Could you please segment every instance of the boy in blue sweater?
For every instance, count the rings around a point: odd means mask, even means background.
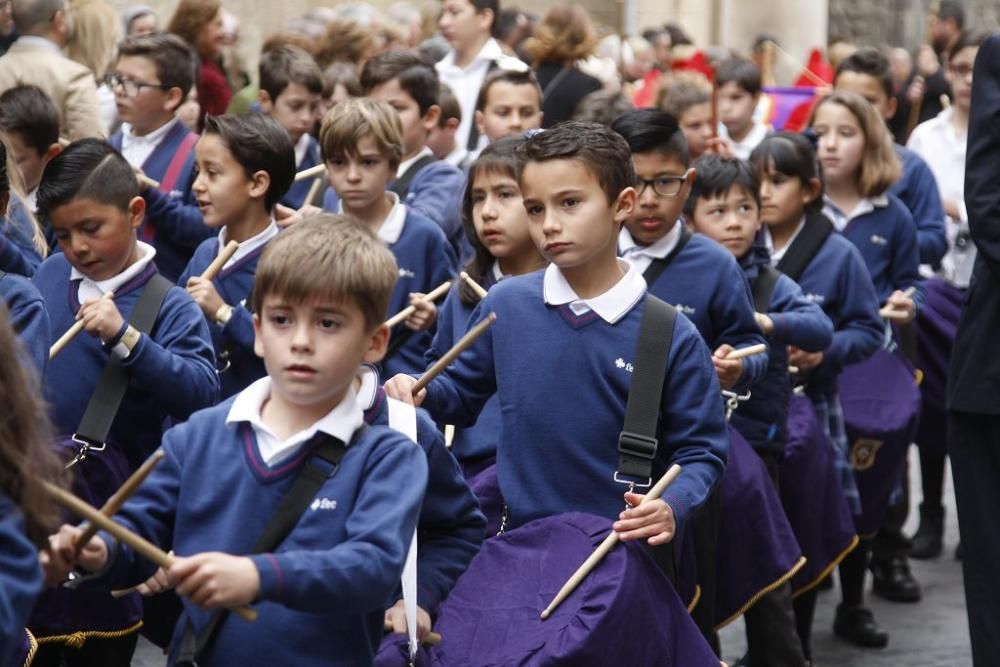
[[[355,98],[339,103],[328,112],[321,127],[320,140],[329,180],[340,196],[339,211],[353,216],[377,234],[395,255],[399,269],[399,277],[389,303],[388,317],[407,307],[416,294],[425,294],[455,275],[457,268],[455,254],[440,227],[404,202],[401,196],[385,187],[393,180],[404,148],[403,130],[398,116],[388,104],[365,98]],[[424,354],[431,343],[432,331],[423,330],[414,317],[395,328],[383,367],[387,375],[403,372],[416,373],[424,368]]]
[[[162,441],[166,457],[116,517],[118,522],[178,556],[167,576],[185,602],[169,656],[173,665],[186,630],[198,634],[219,609],[253,603],[259,616],[255,624],[227,616],[217,626],[211,641],[196,659],[200,665],[273,664],[356,666],[370,664],[383,631],[385,605],[395,591],[418,516],[427,478],[426,455],[404,436],[381,426],[365,427],[363,411],[352,385],[362,363],[377,362],[385,352],[389,333],[382,320],[397,272],[394,260],[377,238],[359,225],[304,222],[274,240],[260,263],[254,295],[256,350],[264,358],[269,375],[237,395],[168,432]],[[116,589],[146,580],[156,567],[103,532],[84,547],[77,564],[84,570],[101,574],[89,586]],[[252,553],[252,546],[304,465],[320,468],[326,475],[312,503],[278,547],[267,553]],[[69,566],[80,529],[65,525],[56,536],[49,571],[56,576]],[[345,447],[338,465],[313,454],[323,441]]]
[[[627,145],[619,135],[596,123],[569,122],[530,138],[521,148],[520,186],[533,240],[551,264],[545,271],[507,279],[494,286],[473,313],[471,322],[496,312],[497,322],[423,391],[412,398],[413,377],[399,374],[386,385],[387,393],[398,400],[421,402],[438,422],[470,425],[491,395],[498,394],[503,429],[497,452],[498,483],[507,506],[508,527],[566,511],[583,511],[618,519],[613,526],[624,540],[647,539],[651,545],[666,544],[712,491],[726,463],[728,443],[718,385],[707,348],[689,320],[678,313],[666,370],[659,422],[659,445],[652,464],[654,480],[673,462],[684,469],[661,499],[639,506],[642,496],[614,481],[619,458],[615,445],[622,430],[639,326],[646,304],[646,286],[637,269],[616,255],[618,229],[635,207],[634,175]],[[631,508],[622,511],[622,491]]]
[[[219,230],[217,236],[201,243],[178,280],[199,305],[209,325],[218,363],[223,398],[235,394],[265,375],[264,365],[254,351],[254,336],[249,302],[258,261],[266,246],[280,232],[271,214],[280,197],[287,191],[294,178],[294,152],[287,134],[275,121],[260,114],[208,117],[196,150],[198,176],[191,187],[208,227]],[[213,280],[202,279],[201,275],[230,240],[241,245]]]
[[[155,248],[136,239],[136,230],[142,223],[144,207],[132,168],[111,146],[101,140],[87,139],[73,143],[47,165],[38,198],[39,212],[52,228],[63,252],[54,254],[40,265],[32,280],[44,298],[54,339],[80,320],[85,328],[48,364],[42,385],[56,431],[66,439],[81,429],[88,404],[108,363],[116,363],[127,377],[125,392],[103,443],[93,443],[99,450],[73,467],[79,485],[86,487],[94,503],[102,503],[122,481],[113,474],[136,468],[157,447],[166,427],[215,402],[218,388],[209,330],[197,306],[182,289],[169,286],[147,334],[130,323],[142,295],[166,280],[156,275]],[[66,647],[77,659],[127,665],[134,647],[141,613],[136,595],[117,600],[65,589],[47,591],[37,609],[31,627],[37,636],[65,636],[76,631],[85,635],[113,633],[114,639],[93,638],[81,649]],[[55,640],[44,648],[57,661],[65,645]],[[75,444],[68,457],[80,451]]]
[[[288,134],[294,147],[296,171],[302,171],[322,163],[319,146],[310,133],[320,118],[320,104],[323,87],[323,75],[312,56],[301,48],[290,45],[281,45],[264,52],[259,65],[260,92],[259,99],[261,111],[275,120]],[[305,201],[315,179],[297,181],[281,196],[280,204],[298,210],[305,204],[314,203]]]
[[[696,170],[690,167],[687,141],[676,120],[667,113],[652,108],[627,112],[616,119],[610,126],[628,142],[637,179],[637,204],[619,234],[618,246],[619,252],[642,272],[651,293],[675,306],[695,324],[708,346],[715,351],[712,357],[722,388],[744,393],[764,376],[767,369],[767,355],[755,355],[739,360],[725,359],[732,350],[765,342],[754,319],[753,303],[747,279],[729,252],[707,237],[691,234],[680,215],[696,177]],[[703,269],[707,266],[713,267],[711,273]]]
[[[139,233],[141,239],[156,248],[158,266],[162,274],[171,281],[176,281],[200,242],[212,234],[205,225],[191,195],[191,186],[194,180],[194,150],[198,136],[185,127],[177,117],[177,112],[194,84],[194,56],[184,40],[168,32],[127,37],[118,47],[118,59],[109,76],[119,114],[123,121],[121,129],[110,137],[109,141],[133,167],[159,183],[159,188],[141,185],[148,212]]]

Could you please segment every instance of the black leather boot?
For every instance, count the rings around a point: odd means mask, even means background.
[[[919,527],[912,539],[912,545],[910,551],[910,557],[920,559],[931,559],[940,556],[943,550],[944,508],[940,506],[927,507],[925,503],[920,504],[920,522]]]
[[[869,648],[883,648],[887,646],[889,638],[888,633],[877,624],[871,611],[865,607],[844,608],[843,605],[838,605],[834,625],[834,631],[836,635],[858,646]]]
[[[873,591],[885,599],[895,602],[904,602],[909,603],[918,602],[922,596],[920,586],[912,574],[905,556],[896,556],[884,561],[872,561],[870,568],[873,575]]]

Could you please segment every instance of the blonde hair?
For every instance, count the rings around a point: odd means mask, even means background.
[[[526,48],[538,63],[553,62],[566,65],[570,65],[576,61],[588,58],[593,53],[598,40],[592,21],[587,11],[580,6],[575,5],[556,5],[548,9],[534,30],[534,36],[527,41]]]
[[[67,55],[73,60],[89,68],[97,79],[101,79],[106,73],[115,57],[116,47],[122,36],[122,25],[118,12],[110,5],[103,0],[72,0],[70,4],[74,26],[72,36],[67,46]]]
[[[20,208],[20,213],[30,222],[32,229],[32,245],[42,259],[46,258],[49,252],[48,244],[41,225],[28,204],[26,192],[21,179],[20,173],[13,161],[11,150],[5,136],[0,132],[0,145],[2,145],[7,179],[7,185],[11,196],[8,211],[7,218],[10,218],[10,207],[14,205],[15,198]]]
[[[696,72],[680,71],[675,73],[658,94],[657,106],[677,119],[693,106],[710,102],[712,94],[712,84],[703,74]]]
[[[357,155],[358,145],[362,138],[370,135],[374,139],[380,153],[394,165],[398,165],[402,157],[403,147],[403,131],[397,112],[386,103],[366,98],[352,98],[335,104],[326,114],[321,125],[319,140],[324,160],[346,155]]]
[[[265,299],[274,295],[299,303],[314,299],[353,303],[362,311],[367,330],[373,330],[385,320],[390,298],[398,276],[398,268],[392,252],[372,231],[349,216],[320,213],[312,216],[285,231],[270,242],[257,267],[252,299],[255,312],[262,313]]]
[[[902,165],[896,153],[892,137],[881,115],[867,100],[857,93],[842,91],[834,91],[819,101],[811,112],[808,124],[810,128],[814,126],[819,109],[826,104],[837,104],[848,110],[855,118],[865,139],[865,148],[859,168],[857,182],[859,193],[864,197],[872,197],[884,194],[902,176]]]

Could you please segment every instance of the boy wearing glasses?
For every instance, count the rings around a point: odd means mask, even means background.
[[[637,202],[619,234],[618,251],[642,272],[651,293],[677,307],[694,323],[713,353],[712,359],[722,388],[742,393],[763,377],[767,369],[767,355],[755,355],[738,360],[724,359],[732,350],[765,342],[754,318],[754,309],[748,282],[736,261],[722,246],[701,235],[692,235],[680,215],[696,178],[696,170],[690,167],[687,141],[675,118],[654,108],[626,112],[612,123],[611,128],[625,138],[630,148],[636,177]]]
[[[165,33],[129,37],[120,44],[118,59],[107,80],[115,95],[117,109],[123,121],[121,130],[108,140],[122,154],[131,166],[159,183],[159,188],[144,186],[142,194],[147,206],[147,217],[139,232],[141,240],[151,244],[157,250],[157,264],[163,276],[176,283],[199,243],[211,235],[190,195],[194,175],[194,147],[198,138],[177,119],[176,113],[193,85],[193,58],[189,47],[177,36]]]

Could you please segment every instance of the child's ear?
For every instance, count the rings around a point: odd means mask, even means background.
[[[637,200],[637,190],[633,187],[628,187],[619,194],[614,206],[614,219],[620,225],[624,223],[631,215],[634,211]]]
[[[255,336],[253,349],[256,356],[263,359],[264,353],[261,337],[261,322],[259,313],[254,312],[252,316],[253,326]]]
[[[185,95],[181,88],[177,87],[172,87],[167,91],[167,95],[163,105],[163,110],[166,112],[175,113],[185,101]]]
[[[894,96],[889,98],[888,98],[886,106],[887,115],[886,117],[886,121],[891,120],[895,115],[898,109],[898,99]]]
[[[258,94],[258,101],[261,107],[261,111],[266,114],[270,114],[273,107],[273,102],[268,92],[262,89]]]
[[[43,161],[46,163],[53,159],[61,153],[63,149],[63,146],[57,142],[50,145],[46,150],[43,156]]]
[[[446,120],[445,129],[453,132],[457,131],[460,124],[459,120],[456,118],[450,118]]]
[[[145,201],[140,195],[132,199],[129,203],[128,208],[129,224],[132,229],[138,229],[144,220],[145,208]]]
[[[822,190],[822,182],[817,178],[812,178],[807,181],[802,189],[802,196],[803,204],[806,205],[815,200],[820,194]]]
[[[439,106],[435,104],[430,106],[424,115],[422,121],[426,130],[430,132],[433,128],[437,126],[441,112],[441,110]]]
[[[251,176],[250,180],[249,197],[257,199],[264,199],[270,187],[270,175],[267,171],[259,170]]]
[[[390,328],[383,323],[376,327],[369,337],[368,348],[364,354],[363,361],[369,363],[378,363],[383,359],[387,351],[390,334]]]
[[[481,137],[485,133],[483,125],[484,119],[484,115],[482,111],[476,110],[474,113],[474,122]]]

